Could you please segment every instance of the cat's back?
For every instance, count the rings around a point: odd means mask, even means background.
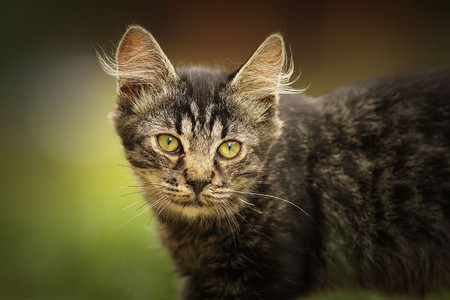
[[[450,268],[450,257],[448,251],[450,247],[450,71],[434,73],[424,73],[383,78],[356,84],[338,89],[313,100],[312,116],[307,121],[310,132],[308,144],[307,173],[311,197],[320,205],[323,218],[325,256],[331,271],[333,265],[340,266],[339,274],[345,269],[351,276],[356,275],[363,285],[389,291],[410,291],[418,293],[449,284]],[[293,113],[284,114],[292,117]]]
[[[450,144],[450,70],[437,72],[427,72],[408,74],[377,78],[338,88],[319,97],[310,97],[303,95],[282,95],[280,103],[281,119],[286,122],[297,121],[310,123],[310,130],[317,126],[327,129],[326,133],[342,135],[349,134],[355,137],[365,136],[366,140],[370,136],[384,137],[401,134],[413,128],[418,130],[419,135],[423,134],[425,138],[440,138]],[[391,132],[397,128],[402,132]],[[285,130],[290,131],[289,123]]]
[[[359,124],[365,127],[372,124],[375,130],[382,128],[394,128],[415,127],[423,134],[431,136],[435,135],[439,129],[448,129],[450,113],[450,71],[442,71],[440,72],[427,72],[384,77],[355,84],[337,89],[320,97],[323,107],[323,112],[327,122],[338,122],[342,126]],[[380,120],[383,123],[370,123],[372,117],[374,122]],[[446,140],[450,142],[450,136],[446,135]],[[444,133],[449,134],[448,130]],[[357,133],[365,134],[358,131]]]
[[[424,184],[429,183],[428,188],[423,188],[421,194],[425,200],[431,197],[429,190],[444,185],[450,188],[450,155],[450,71],[437,73],[422,73],[381,78],[338,89],[321,97],[318,118],[315,123],[319,128],[319,134],[315,135],[315,146],[313,156],[327,157],[336,162],[340,161],[346,174],[352,177],[358,177],[360,171],[365,170],[377,171],[378,176],[391,167],[394,178],[398,180],[405,179],[405,185]],[[446,194],[441,197],[450,201],[449,189],[438,189]],[[409,181],[413,175],[417,181]],[[431,184],[433,178],[437,181]],[[431,193],[436,195],[436,190]]]
[[[429,177],[439,177],[441,181],[448,182],[448,178],[443,178],[441,170],[450,170],[450,71],[439,73],[423,73],[382,78],[364,82],[336,90],[321,97],[320,119],[316,122],[320,128],[321,134],[316,136],[316,155],[339,154],[334,157],[342,159],[348,168],[354,167],[355,172],[359,165],[367,164],[380,167],[395,166],[395,172],[397,176],[407,176],[419,169],[427,173]],[[354,154],[352,158],[347,154]]]

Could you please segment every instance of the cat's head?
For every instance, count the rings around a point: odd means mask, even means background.
[[[231,74],[223,71],[201,68],[175,69],[151,34],[141,27],[133,26],[128,28],[119,44],[115,61],[111,64],[102,61],[106,70],[118,78],[118,95],[117,104],[112,116],[115,127],[122,140],[126,156],[139,180],[145,197],[158,215],[167,218],[216,218],[235,213],[247,205],[243,192],[251,191],[261,180],[269,150],[280,135],[281,123],[278,117],[277,104],[280,90],[285,89],[292,70],[287,64],[284,42],[279,34],[270,35],[243,66]]]

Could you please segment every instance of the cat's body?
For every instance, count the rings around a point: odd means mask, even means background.
[[[312,290],[341,285],[366,287],[386,292],[422,294],[450,286],[450,73],[420,74],[375,80],[342,88],[317,98],[295,95],[277,95],[283,77],[284,47],[279,36],[270,36],[247,63],[235,73],[193,68],[175,71],[151,36],[139,27],[132,27],[124,37],[118,50],[119,90],[118,105],[113,117],[127,156],[141,184],[144,195],[154,210],[161,240],[172,257],[180,274],[186,278],[183,294],[185,299],[289,299]]]

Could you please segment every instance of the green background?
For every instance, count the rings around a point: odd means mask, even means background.
[[[380,75],[450,66],[450,10],[448,1],[203,1],[196,2],[184,1],[114,1],[59,1],[2,1],[0,5],[1,44],[0,71],[1,102],[0,119],[1,146],[0,231],[0,299],[175,299],[178,282],[173,275],[170,261],[159,244],[149,213],[136,189],[118,140],[107,117],[113,106],[115,81],[101,71],[95,57],[95,50],[101,48],[110,54],[128,24],[140,24],[152,32],[175,65],[203,64],[233,69],[246,60],[267,35],[276,31],[284,34],[294,56],[297,72],[301,71],[302,77],[294,86],[301,88],[309,86],[307,94],[316,95],[341,85]],[[384,299],[380,296],[365,292],[327,292],[311,299]]]

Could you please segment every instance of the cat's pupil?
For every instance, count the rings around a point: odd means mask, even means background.
[[[233,144],[234,143],[229,142],[228,145],[228,149],[230,152]]]
[[[167,140],[167,145],[170,145],[172,141],[172,139],[170,136]]]

